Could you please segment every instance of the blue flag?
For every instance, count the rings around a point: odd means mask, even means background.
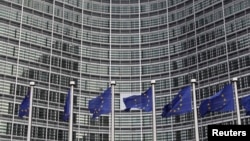
[[[126,107],[125,111],[130,111],[131,108],[136,108],[141,109],[147,112],[153,111],[152,110],[152,89],[151,86],[148,90],[140,95],[135,95],[125,98],[123,98],[123,101]]]
[[[246,96],[240,99],[240,104],[245,108],[246,114],[246,115],[250,115],[250,95],[249,95],[247,96]]]
[[[182,88],[179,92],[174,98],[171,102],[171,103],[165,105],[162,112],[162,117],[167,117],[176,115],[180,115],[186,113],[188,113],[192,111],[191,96],[191,87],[189,86],[185,86],[187,87]]]
[[[234,109],[233,91],[232,85],[230,84],[226,85],[225,85],[223,89],[222,89],[214,95],[210,97],[209,98],[202,101],[199,108],[200,109],[200,113],[201,117],[204,117],[207,113],[212,112],[226,112],[233,111]]]
[[[63,120],[66,121],[69,119],[70,113],[70,88],[68,91],[68,94],[67,94],[65,103],[64,108]]]
[[[96,98],[89,100],[88,108],[90,112],[91,113],[93,114],[92,118],[95,119],[101,115],[102,114],[107,114],[111,112],[111,87],[110,87],[106,89],[101,95],[96,97]]]
[[[29,102],[30,98],[30,91],[29,89],[25,97],[20,105],[19,112],[19,117],[23,118],[21,117],[25,116],[28,116],[29,114],[29,110],[30,100]]]

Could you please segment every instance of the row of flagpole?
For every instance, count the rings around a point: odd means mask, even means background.
[[[193,100],[194,110],[194,114],[195,130],[195,137],[196,141],[199,141],[199,136],[198,121],[196,103],[196,91],[195,93],[196,88],[195,87],[196,79],[191,79],[192,86],[193,92],[192,90],[193,94]],[[232,81],[234,84],[235,99],[236,103],[236,109],[238,125],[241,125],[240,111],[239,108],[238,96],[237,89],[237,80],[238,80],[236,77],[232,79]]]
[[[65,107],[65,111],[66,109],[68,110],[67,114],[69,121],[68,140],[68,141],[72,141],[73,121],[73,95],[75,82],[74,81],[70,81],[70,93],[68,93],[69,99],[69,104],[68,102],[69,107]],[[28,128],[27,137],[27,141],[30,141],[31,135],[32,116],[32,110],[33,94],[35,83],[36,82],[30,82],[30,90],[27,96],[29,96],[29,102],[27,107],[28,112],[25,114],[28,114]],[[112,90],[111,95],[112,93],[111,100],[111,127],[111,141],[114,141],[114,134],[115,136],[114,129],[114,86],[116,85],[115,81],[111,81],[111,88]],[[156,123],[155,112],[155,108],[153,108],[153,141],[157,141],[156,138]],[[154,94],[154,88],[155,80],[153,80],[151,81],[152,87],[152,94]],[[156,97],[152,96],[152,107],[155,107],[155,98]],[[68,99],[66,97],[66,104]],[[25,101],[26,100],[22,101],[25,102]],[[28,103],[23,103],[26,104]],[[67,117],[66,118],[67,120]]]
[[[93,113],[93,118],[95,118],[103,114],[109,113],[111,109],[111,141],[114,141],[114,134],[115,136],[114,127],[114,86],[116,85],[115,81],[111,81],[110,86],[111,84],[111,88],[107,89],[106,91],[96,98],[93,99],[89,101],[89,107],[90,113]],[[132,101],[134,101],[138,100],[138,98],[142,99],[144,94],[146,95],[148,99],[151,98],[152,102],[147,104],[152,104],[152,105],[151,109],[143,109],[146,111],[152,111],[152,125],[153,141],[157,141],[156,128],[156,123],[155,102],[155,80],[151,80],[151,89],[149,89],[144,93],[140,96],[134,96],[127,98],[123,99],[129,112],[130,108],[140,108],[142,109],[145,108],[145,105],[140,105],[139,107],[134,103],[130,103],[132,97]],[[66,99],[67,106],[67,108],[65,103],[65,109],[69,110],[65,113],[66,119],[70,120],[69,121],[68,141],[72,141],[73,125],[73,95],[75,82],[74,81],[70,81],[70,90]],[[195,93],[196,88],[195,87],[196,79],[191,79],[192,88],[193,104],[194,119],[195,129],[195,137],[196,141],[199,141],[198,124],[198,118],[196,102],[196,91]],[[29,106],[27,107],[29,115],[28,124],[27,141],[30,141],[31,134],[32,116],[32,105],[33,93],[35,84],[34,82],[30,82],[30,91],[28,95],[25,97],[29,97]],[[236,84],[238,79],[236,77],[232,79],[233,85],[234,83],[234,88],[237,117],[237,124],[240,125],[241,123],[239,106],[237,88],[237,84]],[[111,93],[111,96],[108,98],[112,99],[106,103],[105,98],[109,96],[104,94],[108,94]],[[104,109],[106,105],[109,109]],[[104,110],[102,111],[100,113],[100,110]],[[152,90],[149,92],[147,91]],[[111,103],[111,105],[108,104]],[[102,103],[101,105],[99,104]]]
[[[199,132],[198,125],[197,109],[196,106],[196,96],[195,89],[196,91],[195,85],[196,81],[195,79],[191,79],[192,86],[193,92],[194,113],[195,130],[195,137],[196,141],[199,141],[199,135],[198,130]],[[240,111],[239,108],[238,96],[237,83],[238,80],[237,77],[234,77],[232,80],[232,81],[234,84],[235,100],[236,106],[237,120],[237,124],[240,125],[241,125]]]
[[[30,91],[28,95],[26,96],[29,96],[29,100],[28,109],[27,108],[28,112],[28,126],[27,137],[27,141],[30,141],[31,136],[31,132],[32,118],[32,107],[34,86],[35,86],[35,82],[30,82]],[[70,112],[69,117],[69,126],[68,137],[68,141],[72,141],[73,127],[73,112],[72,113],[71,110],[72,112],[73,110],[73,94],[74,90],[73,90],[75,83],[74,81],[70,81],[70,96],[69,94],[70,98],[69,107]]]

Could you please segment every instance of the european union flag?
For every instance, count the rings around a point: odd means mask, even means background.
[[[234,109],[233,91],[232,85],[230,84],[226,85],[225,85],[223,89],[222,89],[214,95],[210,97],[209,98],[202,101],[199,110],[200,108],[200,113],[201,117],[204,117],[207,113],[212,112],[226,112],[233,111]]]
[[[247,96],[246,96],[240,99],[240,104],[244,107],[246,111],[246,115],[250,115],[250,95],[249,95]]]
[[[191,87],[189,86],[185,86],[187,87],[182,88],[174,98],[171,103],[165,105],[163,109],[162,116],[163,117],[167,117],[175,115],[179,115],[190,112],[192,111],[191,98]]]
[[[29,102],[30,98],[30,91],[29,89],[25,97],[20,105],[19,112],[19,117],[23,118],[21,117],[25,116],[28,116],[29,114],[29,110],[30,100]]]
[[[124,103],[126,107],[125,111],[130,111],[131,108],[136,108],[141,109],[147,112],[153,111],[152,110],[152,89],[151,86],[148,90],[140,95],[135,95],[125,98],[123,98]]]
[[[107,88],[100,96],[98,96],[95,98],[91,100],[89,100],[89,103],[88,108],[90,112],[91,113],[93,114],[92,118],[94,119],[98,117],[102,114],[107,114],[111,112],[111,87]]]
[[[70,90],[69,88],[68,92],[65,103],[64,108],[63,120],[66,121],[69,119],[70,113]]]

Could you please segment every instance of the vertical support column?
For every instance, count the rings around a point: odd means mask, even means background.
[[[238,81],[237,77],[234,77],[232,80],[233,84],[234,82],[234,87],[235,99],[236,105],[237,117],[238,125],[241,125],[241,120],[240,116],[239,103],[238,94],[237,85],[237,81]]]
[[[155,82],[156,84],[155,80],[151,80],[152,92],[152,111],[153,125],[153,141],[157,141],[157,136],[156,123],[156,119],[155,104]]]
[[[68,137],[68,141],[72,141],[73,129],[73,95],[75,82],[74,81],[70,81],[70,103],[69,104],[70,106],[69,115],[70,113],[69,118],[69,126]]]
[[[112,125],[111,134],[111,141],[114,141],[115,136],[114,138],[115,135],[114,130],[115,125],[114,127],[114,107],[115,109],[114,104],[114,86],[116,85],[115,81],[111,81],[112,96],[111,97],[111,113],[112,111],[111,116],[111,123],[112,121],[111,125],[112,123],[111,127]]]
[[[27,140],[28,141],[30,141],[31,135],[31,129],[32,125],[31,127],[32,123],[32,108],[33,102],[32,104],[33,100],[33,94],[35,83],[36,82],[30,82],[30,92],[29,97],[30,95],[29,102],[29,114],[28,125]]]
[[[195,87],[196,79],[191,79],[192,86],[193,98],[193,105],[194,115],[195,129],[195,137],[196,141],[199,141],[198,124],[197,112],[196,99],[196,93],[195,89],[196,91]]]

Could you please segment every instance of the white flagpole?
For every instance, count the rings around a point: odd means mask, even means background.
[[[196,101],[196,94],[195,89],[196,91],[195,87],[196,79],[191,79],[192,87],[193,96],[193,100],[194,114],[195,129],[195,135],[196,141],[199,141],[198,124],[197,112]]]
[[[238,125],[241,125],[241,121],[240,114],[239,105],[238,94],[237,90],[238,92],[237,87],[237,81],[238,81],[237,77],[234,77],[232,80],[234,84],[235,99],[236,103],[236,107],[237,115]]]
[[[69,110],[70,108],[69,113],[69,126],[68,137],[68,141],[72,141],[73,127],[73,93],[74,91],[73,90],[75,83],[74,81],[70,81],[70,88],[71,86],[70,93],[70,101],[69,105],[70,103],[69,107],[70,106]]]
[[[34,89],[33,91],[35,84],[35,82],[30,82],[30,92],[29,107],[29,113],[28,126],[27,141],[30,141],[31,136],[31,132],[32,118],[32,107],[33,97],[33,93]]]
[[[155,104],[155,87],[154,89],[155,85],[154,87],[155,83],[155,80],[151,80],[152,90],[152,111],[153,125],[153,141],[157,141],[157,137],[156,134],[157,130],[156,129],[156,119]]]
[[[114,130],[114,87],[116,83],[114,82],[116,81],[111,81],[112,96],[111,97],[111,123],[112,121],[111,126],[112,126],[111,131],[111,141],[114,141],[115,136],[114,138],[115,135]]]

